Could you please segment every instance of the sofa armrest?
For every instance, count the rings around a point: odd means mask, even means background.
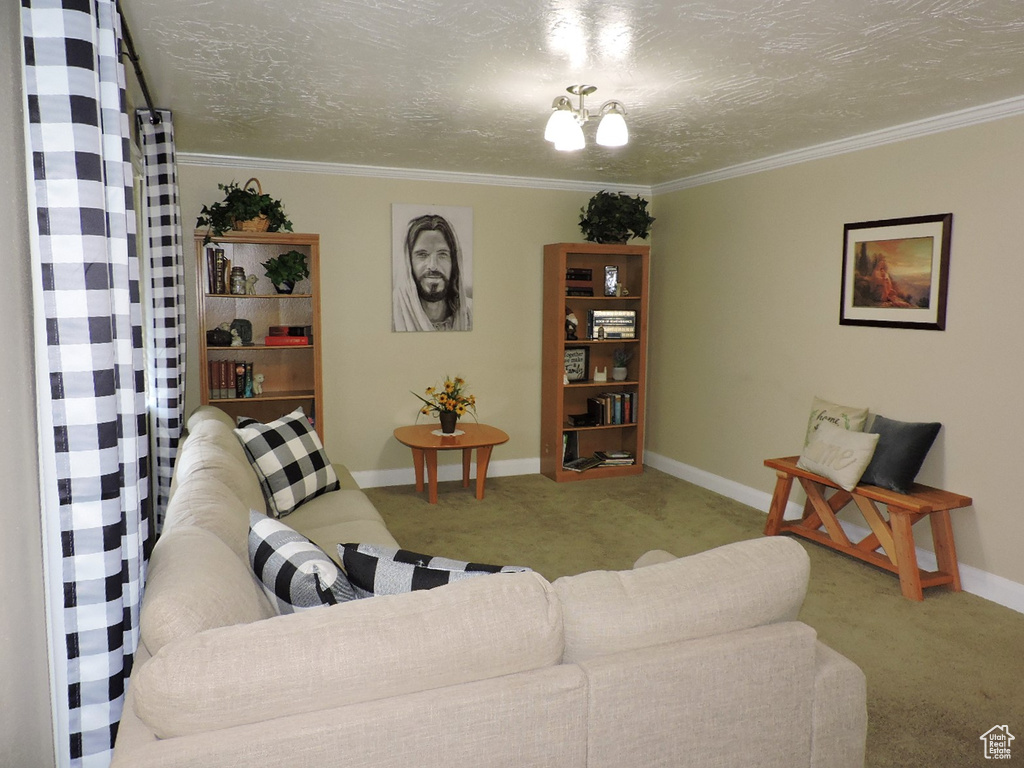
[[[867,723],[865,675],[856,664],[821,642],[817,642],[814,688],[814,700],[812,709],[811,768],[863,768],[865,758]]]
[[[805,597],[809,574],[809,559],[802,546],[789,538],[769,537],[735,543],[690,556],[628,571],[595,571],[557,579],[553,585],[563,605],[566,662],[575,663],[601,655],[739,630],[770,623],[795,620]]]
[[[332,465],[338,477],[341,490],[360,490],[359,486],[349,471],[344,465],[332,462]]]
[[[549,583],[534,572],[487,575],[427,591],[369,598],[277,617],[249,624],[206,631],[167,645],[133,674],[135,714],[160,738],[204,732],[515,673],[558,664],[563,650],[561,609]]]

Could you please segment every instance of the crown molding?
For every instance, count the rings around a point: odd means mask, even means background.
[[[651,187],[647,185],[603,183],[596,182],[455,172],[447,171],[284,160],[275,159],[179,152],[177,156],[177,164],[205,167],[234,168],[363,177],[403,180],[514,187],[542,190],[573,191],[593,193],[602,190],[612,190],[632,194],[651,195]]]
[[[915,138],[1024,114],[1024,96],[1022,96],[900,125],[861,135],[777,155],[652,186],[652,195],[663,194],[805,162],[858,151]]]
[[[249,169],[351,176],[372,178],[514,187],[541,190],[571,191],[592,193],[606,189],[637,195],[654,196],[815,160],[826,158],[1024,114],[1024,96],[1022,96],[872,132],[654,185],[622,184],[430,170],[287,160],[181,152],[176,157],[180,165]]]

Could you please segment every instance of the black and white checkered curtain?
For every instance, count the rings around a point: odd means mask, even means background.
[[[145,218],[147,225],[149,268],[149,327],[147,332],[151,438],[155,492],[154,514],[156,531],[161,530],[169,493],[174,461],[183,426],[186,340],[183,247],[173,127],[169,110],[156,111],[159,122],[153,123],[149,109],[137,110],[139,133],[142,139],[145,174]]]
[[[44,516],[48,550],[60,553],[60,573],[50,569],[50,581],[63,584],[63,606],[51,606],[58,731],[66,740],[58,765],[107,766],[122,709],[124,688],[138,641],[138,615],[144,578],[148,526],[144,513],[148,501],[147,448],[141,326],[124,75],[118,55],[120,31],[114,0],[22,0],[26,96],[33,183],[30,195],[35,207],[38,313],[45,324],[45,338],[37,338],[37,362],[48,373],[49,391],[40,391],[42,424],[52,420],[52,465],[44,467],[43,475],[55,485],[44,492]]]

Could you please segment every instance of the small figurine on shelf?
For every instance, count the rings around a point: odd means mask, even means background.
[[[255,374],[252,389],[253,396],[258,396],[263,394],[263,383],[265,379],[265,375],[261,373],[259,374]]]
[[[247,287],[246,291],[247,295],[257,295],[255,286],[259,279],[258,275],[250,274],[246,281]]]
[[[566,309],[565,324],[566,340],[577,340],[576,332],[578,327],[578,320],[575,315],[567,305]]]
[[[239,347],[243,346],[241,337],[237,329],[233,328],[230,331],[231,336],[231,340],[230,347]]]

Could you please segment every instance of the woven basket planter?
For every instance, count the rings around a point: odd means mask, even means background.
[[[262,214],[254,219],[244,220],[234,220],[233,227],[234,231],[253,232],[268,232],[270,224],[268,216]],[[258,179],[254,177],[249,179],[243,187],[243,190],[248,190],[251,184],[255,183],[256,190],[257,194],[262,195],[262,188]]]

